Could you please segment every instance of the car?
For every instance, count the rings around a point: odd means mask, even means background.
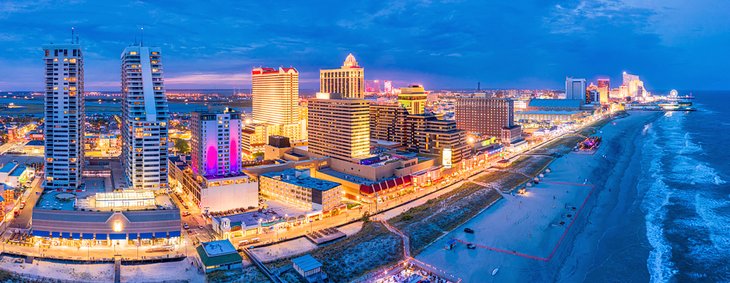
[[[465,228],[464,231],[466,233],[473,234],[474,232],[474,230],[470,228]]]
[[[203,229],[205,228],[201,225],[199,225],[198,227],[199,229]]]
[[[184,223],[183,228],[187,230],[191,228],[190,227],[187,223]]]
[[[25,205],[25,203],[21,203],[19,208],[22,209],[24,209]]]
[[[185,217],[185,216],[189,216],[190,214],[190,212],[186,211],[185,211],[181,214]]]

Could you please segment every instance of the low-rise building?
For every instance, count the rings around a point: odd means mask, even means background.
[[[201,243],[196,249],[199,261],[200,264],[205,273],[209,273],[219,270],[229,270],[242,269],[243,265],[242,262],[242,258],[230,241],[226,240],[217,240],[219,241],[205,242]]]
[[[177,156],[169,157],[170,186],[187,194],[198,207],[205,212],[215,212],[226,211],[236,209],[248,209],[258,207],[259,202],[258,193],[258,183],[254,177],[250,176],[243,172],[235,174],[220,176],[206,176],[195,174],[188,164]]]
[[[342,184],[311,177],[308,170],[287,169],[282,171],[270,172],[262,174],[259,178],[259,185],[260,193],[266,197],[309,210],[326,212],[337,208],[341,203],[343,193]]]
[[[307,255],[302,256],[292,259],[293,267],[296,271],[301,276],[308,282],[324,282],[327,278],[326,273],[322,271],[322,264],[310,255],[306,254]]]
[[[9,187],[14,188],[19,187],[33,176],[33,171],[32,169],[14,162],[10,162],[1,167],[0,168],[0,184],[4,184]]]

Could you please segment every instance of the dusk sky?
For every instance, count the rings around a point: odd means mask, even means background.
[[[42,44],[68,42],[72,26],[77,30],[85,52],[86,90],[119,90],[120,54],[124,47],[133,43],[144,26],[144,45],[162,47],[167,88],[250,88],[250,69],[255,66],[295,66],[301,73],[301,89],[318,89],[318,69],[340,67],[348,52],[353,53],[365,71],[366,79],[393,80],[397,87],[409,83],[422,83],[427,88],[475,88],[479,81],[483,88],[563,88],[565,76],[584,77],[592,81],[599,77],[610,77],[613,85],[618,85],[622,70],[640,75],[649,89],[726,89],[730,80],[730,1],[634,0],[562,1],[319,1],[239,1],[223,2],[195,1],[184,4],[174,1],[127,1],[122,7],[95,1],[12,1],[2,0],[0,8],[0,90],[41,90],[43,82]]]

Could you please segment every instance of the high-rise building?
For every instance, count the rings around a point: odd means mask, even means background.
[[[510,128],[514,126],[514,101],[511,99],[497,98],[456,98],[455,117],[458,128],[470,132],[493,137],[500,137],[503,128]]]
[[[406,142],[404,134],[406,119],[409,114],[405,107],[401,105],[393,103],[372,103],[369,108],[370,110],[370,135],[371,139],[395,142],[405,145]]]
[[[384,82],[384,90],[385,94],[391,94],[393,93],[393,89],[392,82],[393,81],[387,80],[385,81]]]
[[[279,67],[278,69],[262,67],[252,69],[252,81],[253,119],[258,122],[280,125],[285,124],[293,124],[298,122],[299,112],[298,106],[299,98],[299,72],[294,68],[287,68]]]
[[[586,92],[586,79],[578,78],[566,77],[565,86],[566,99],[581,100],[583,104],[585,104]]]
[[[467,153],[466,132],[457,128],[457,123],[452,120],[445,120],[440,115],[436,115],[429,113],[424,114],[408,115],[406,120],[405,131],[406,146],[412,151],[442,156],[442,162],[447,163],[441,165],[455,164],[465,158]]]
[[[54,44],[42,46],[45,54],[44,59],[46,68],[45,103],[45,174],[46,178],[44,188],[51,189],[76,189],[80,187],[84,157],[84,66],[84,61],[81,48],[77,41],[70,44]]]
[[[585,99],[586,103],[598,103],[600,99],[599,97],[598,86],[597,86],[591,82],[586,88],[586,90]]]
[[[602,78],[604,79],[598,79],[597,83],[599,95],[599,100],[601,104],[606,104],[609,102],[610,86],[610,79],[606,78]]]
[[[398,104],[402,105],[407,109],[409,114],[424,114],[427,98],[427,93],[422,85],[410,85],[412,86],[404,87],[400,88],[400,93],[397,98]]]
[[[349,53],[340,69],[326,69],[320,70],[320,92],[327,93],[340,93],[343,98],[355,98],[360,99],[364,98],[365,87],[364,76],[364,69],[358,65],[358,63],[353,55]]]
[[[157,47],[148,47],[140,45],[126,47],[121,55],[122,91],[122,135],[123,141],[122,160],[125,173],[129,187],[135,189],[156,189],[168,187],[168,164],[167,160],[168,144],[168,130],[167,126],[169,113],[163,80],[163,72],[161,60],[161,49]]]
[[[346,99],[337,94],[318,93],[316,98],[308,101],[308,123],[309,141],[308,148],[309,152],[317,156],[327,156],[341,160],[352,162],[370,156],[369,101],[360,99]]]
[[[641,81],[638,75],[630,74],[624,71],[622,75],[623,81],[623,85],[627,87],[628,94],[631,98],[635,99],[646,96],[649,93],[645,93],[643,81]]]
[[[226,109],[222,113],[194,112],[192,115],[191,167],[194,173],[208,177],[215,176],[224,176],[240,173],[241,165],[241,148],[242,144],[241,137],[242,130],[241,115],[230,109]]]

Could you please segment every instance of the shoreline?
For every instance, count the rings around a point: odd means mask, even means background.
[[[590,155],[565,153],[556,158],[548,161],[546,167],[553,168],[553,173],[546,174],[545,178],[541,184],[528,189],[528,192],[535,192],[539,196],[539,192],[550,191],[552,186],[558,183],[568,181],[579,185],[585,180],[597,187],[589,193],[575,189],[565,197],[559,200],[571,203],[576,203],[576,199],[581,199],[584,203],[578,218],[574,217],[570,223],[571,228],[566,228],[565,233],[558,239],[553,252],[541,255],[548,259],[545,263],[536,265],[534,260],[522,258],[507,254],[496,254],[492,251],[486,252],[470,250],[465,254],[461,251],[457,251],[461,256],[451,254],[449,260],[444,260],[444,253],[437,250],[442,240],[431,243],[418,258],[423,261],[438,267],[443,267],[438,263],[442,263],[447,266],[446,270],[458,275],[466,282],[470,282],[479,277],[470,277],[459,270],[472,269],[472,274],[477,273],[482,276],[488,276],[481,279],[485,280],[508,281],[531,279],[554,281],[558,273],[550,266],[558,262],[565,262],[567,254],[573,251],[576,235],[581,234],[586,224],[592,220],[595,216],[601,193],[606,189],[599,186],[606,181],[594,183],[595,174],[600,174],[606,170],[600,166],[591,165],[591,159],[600,158],[608,146],[602,146],[596,154]],[[518,221],[514,224],[522,228],[532,238],[532,231],[537,230],[539,242],[545,242],[547,237],[549,243],[540,245],[534,245],[534,252],[538,254],[553,243],[549,239],[556,236],[545,235],[552,233],[540,232],[539,225],[545,225],[550,223],[552,215],[566,215],[558,211],[548,211],[543,208],[527,206],[527,210],[533,212],[524,215],[525,219],[515,220],[511,219],[507,221]],[[519,201],[519,206],[524,204],[516,198],[511,200],[506,199],[481,213],[466,222],[467,224],[460,225],[447,234],[452,236],[459,233],[459,228],[478,223],[493,214],[508,217],[504,212],[508,210],[515,210],[516,202]],[[501,239],[490,234],[503,229],[508,233],[519,229],[510,228],[488,227],[491,225],[500,226],[500,222],[506,222],[491,216],[492,223],[488,223],[487,236],[493,239],[487,240],[478,238],[474,241],[486,241],[483,245],[491,241],[492,246],[509,251],[514,251],[508,247],[511,243],[519,242],[519,239]],[[620,124],[634,124],[621,122],[630,120],[643,121],[651,115],[637,114],[626,117],[610,119],[597,125],[588,126],[578,132],[584,132],[592,128],[601,133],[605,131],[612,136],[618,136],[613,127],[606,128],[613,122]],[[487,269],[491,272],[493,268],[488,268],[486,264],[478,266],[470,266],[467,262],[463,262],[465,257],[477,261],[482,260],[478,253],[499,259],[494,261],[494,266],[507,266],[500,269],[499,273],[494,277],[486,273]],[[557,140],[546,145],[542,149],[554,149],[566,141]],[[527,219],[541,213],[545,214],[541,220]],[[585,172],[586,167],[592,167],[587,178],[581,177]],[[519,248],[528,247],[530,250],[530,240],[522,245],[515,245]],[[555,186],[555,190],[561,187],[570,189],[568,185],[561,184]],[[614,137],[612,143],[622,143],[620,139]],[[458,265],[459,269],[448,269],[449,265]],[[622,133],[632,128],[621,126]],[[524,272],[527,267],[535,272]],[[570,174],[559,173],[569,171],[573,172]],[[481,273],[473,271],[481,269]],[[526,235],[518,234],[521,238]],[[553,229],[546,225],[546,229]],[[636,120],[630,116],[635,116]]]

